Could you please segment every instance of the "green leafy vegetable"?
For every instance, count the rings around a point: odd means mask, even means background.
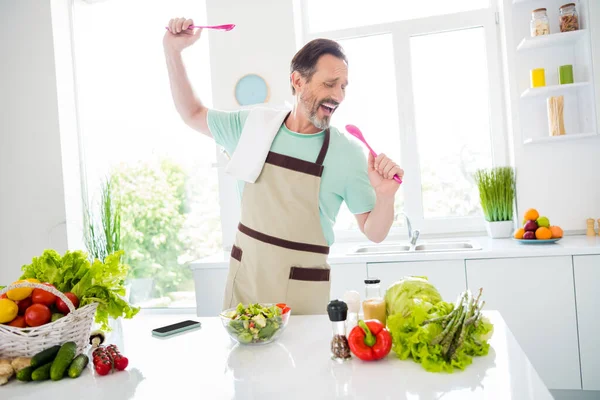
[[[120,317],[131,318],[139,312],[139,308],[133,307],[122,298],[126,293],[124,285],[129,269],[127,265],[120,262],[124,252],[118,251],[106,256],[104,263],[97,259],[90,263],[87,253],[80,251],[68,251],[61,257],[55,250],[45,250],[41,256],[33,258],[32,263],[22,267],[23,274],[20,279],[35,278],[43,282],[51,283],[62,292],[72,292],[80,299],[80,308],[93,302],[99,302],[95,317],[95,322],[101,325],[100,329],[109,331],[109,317],[116,319]]]
[[[407,277],[391,286],[386,293],[386,304],[388,309],[387,326],[391,333],[393,341],[393,350],[400,359],[405,360],[411,357],[416,363],[421,363],[424,369],[431,372],[452,372],[456,369],[463,370],[472,363],[473,356],[483,356],[488,354],[489,346],[487,342],[493,333],[493,325],[480,312],[485,302],[479,302],[481,291],[475,299],[468,290],[460,294],[455,304],[444,302],[435,288],[424,278]]]
[[[407,315],[417,304],[427,309],[443,299],[435,287],[424,277],[404,277],[403,279],[391,285],[386,292],[385,297],[387,312],[387,316],[398,314]]]

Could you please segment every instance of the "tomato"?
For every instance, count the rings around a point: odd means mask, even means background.
[[[32,298],[30,297],[28,297],[24,299],[19,301],[15,301],[18,306],[18,315],[24,315],[27,308],[32,305]]]
[[[59,312],[64,313],[62,314],[66,315],[70,312],[69,308],[65,302],[60,298],[56,298],[56,306]],[[65,292],[67,293],[64,293],[71,301],[76,309],[78,308],[79,304],[79,300],[75,294],[69,292]]]
[[[287,306],[282,309],[282,314],[285,314],[290,311],[290,307],[287,307]]]
[[[14,320],[9,323],[8,325],[13,327],[26,328],[27,326],[24,316],[17,316]]]
[[[279,303],[277,304],[276,305],[276,306],[282,309],[284,309],[287,305],[284,303]]]
[[[51,313],[50,309],[46,306],[42,304],[33,304],[26,310],[25,315],[25,319],[28,326],[33,327],[39,326],[43,325],[47,323],[51,320]]]
[[[5,293],[1,295],[0,294],[0,299],[6,299],[8,298],[6,293]]]
[[[53,294],[45,290],[36,288],[32,293],[32,302],[35,304],[41,304],[45,305],[49,307],[55,303],[57,297]],[[48,283],[43,283],[43,285],[49,286],[55,288],[54,286]]]

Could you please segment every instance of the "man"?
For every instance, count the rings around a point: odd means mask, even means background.
[[[273,111],[262,109],[227,112],[208,109],[194,94],[183,65],[181,51],[199,40],[201,30],[187,29],[194,23],[190,18],[171,19],[163,41],[173,99],[177,110],[187,125],[212,138],[232,156],[227,170],[242,182],[241,218],[231,256],[223,307],[227,308],[252,302],[287,303],[295,314],[325,314],[330,292],[329,266],[327,260],[328,249],[334,241],[333,226],[343,200],[356,218],[360,229],[372,242],[381,242],[387,235],[394,219],[394,197],[400,185],[392,179],[396,173],[401,179],[404,171],[384,154],[365,160],[362,146],[330,125],[331,116],[344,99],[348,78],[348,63],[341,47],[334,41],[319,39],[309,42],[291,59],[290,82],[295,101],[293,110]]]

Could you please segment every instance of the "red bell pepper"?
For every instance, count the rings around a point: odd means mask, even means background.
[[[366,361],[372,361],[382,359],[390,352],[392,345],[392,341],[391,334],[379,320],[368,320],[366,321],[360,320],[357,326],[353,328],[348,337],[349,346],[352,353],[360,359]]]

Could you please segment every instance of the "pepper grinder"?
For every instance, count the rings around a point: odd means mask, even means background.
[[[346,323],[348,308],[347,304],[343,301],[337,300],[331,300],[327,307],[329,318],[332,323],[332,336],[330,348],[331,354],[331,359],[337,362],[342,363],[351,359],[351,353],[348,341],[346,335]]]
[[[587,236],[592,237],[596,236],[596,233],[594,227],[595,222],[593,218],[589,218],[585,221],[587,221]]]

